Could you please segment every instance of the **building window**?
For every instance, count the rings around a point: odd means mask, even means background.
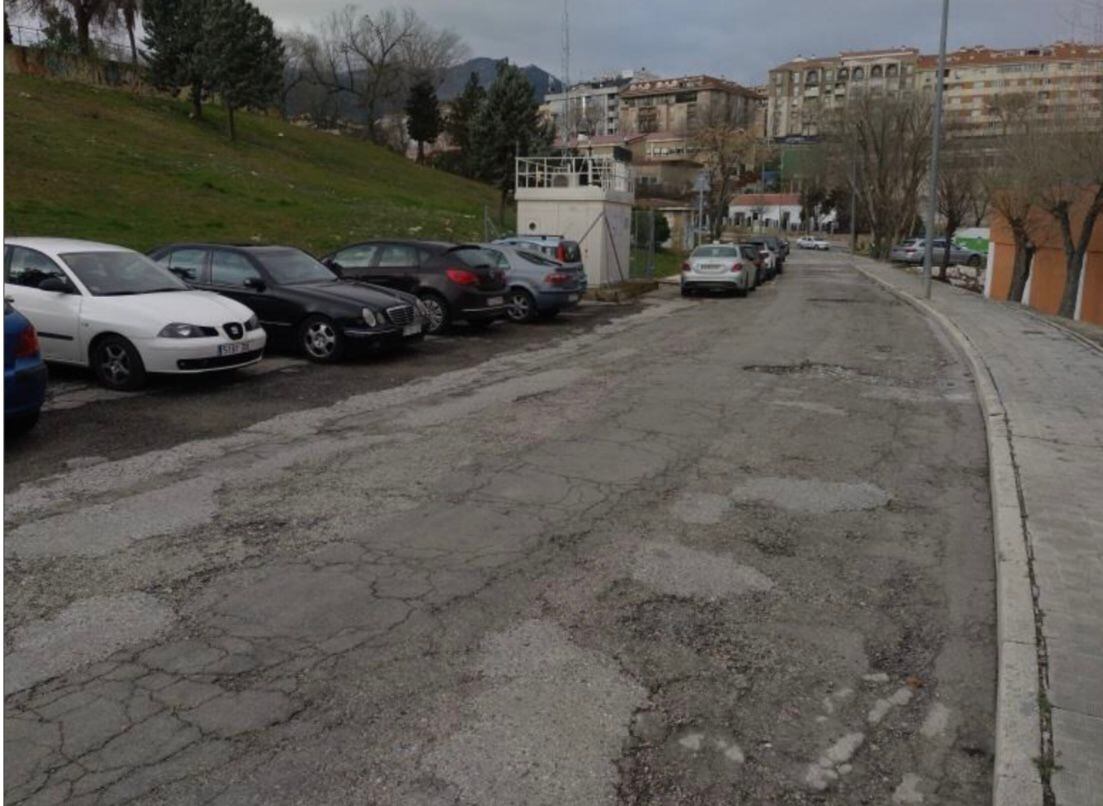
[[[880,65],[876,65],[871,68],[870,75],[871,79],[879,79],[883,77],[883,70]]]
[[[854,81],[861,81],[865,79],[864,70],[861,66],[854,68],[852,76]]]
[[[837,77],[839,81],[844,82],[848,80],[849,76],[849,70],[846,68],[840,68],[838,72]]]
[[[893,78],[897,77],[898,73],[898,66],[895,64],[891,64],[887,66],[885,75],[889,78]]]
[[[818,84],[818,72],[814,70],[809,70],[806,74],[806,84],[810,86],[814,86]]]

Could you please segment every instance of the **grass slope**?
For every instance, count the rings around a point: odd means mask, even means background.
[[[299,128],[269,117],[242,114],[238,122],[239,141],[233,145],[226,137],[222,109],[208,106],[201,121],[190,119],[188,105],[174,100],[47,79],[6,75],[5,80],[5,234],[77,237],[122,244],[141,250],[176,240],[289,243],[319,253],[358,239],[381,236],[407,236],[464,240],[482,238],[482,205],[497,210],[497,194],[487,186],[416,165],[398,155],[359,140]]]

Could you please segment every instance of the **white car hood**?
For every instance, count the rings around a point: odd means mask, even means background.
[[[84,298],[81,318],[137,337],[152,338],[166,325],[175,322],[219,328],[227,322],[246,322],[253,314],[249,308],[231,299],[212,292],[193,290],[120,296],[95,296]]]

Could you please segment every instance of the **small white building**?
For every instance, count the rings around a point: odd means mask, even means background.
[[[588,283],[592,287],[607,286],[628,280],[630,271],[631,216],[634,200],[633,182],[630,165],[609,157],[588,156],[584,157],[520,157],[516,159],[515,196],[517,202],[518,234],[558,235],[579,242]]]
[[[834,231],[837,221],[836,210],[825,211],[815,219],[807,222],[803,220],[799,193],[760,193],[758,194],[741,194],[733,197],[729,205],[729,220],[733,226],[751,228],[756,230],[777,229],[790,232],[807,231]]]

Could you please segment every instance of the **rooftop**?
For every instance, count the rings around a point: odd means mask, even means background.
[[[755,98],[759,97],[753,90],[738,83],[706,75],[698,75],[685,77],[635,82],[621,93],[623,98],[645,97],[651,95],[665,94],[682,90],[695,90],[712,89]]]

